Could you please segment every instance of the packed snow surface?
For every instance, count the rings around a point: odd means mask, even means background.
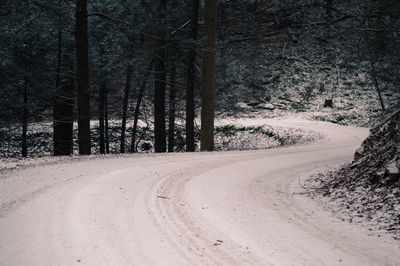
[[[324,135],[324,139],[312,144],[255,151],[169,154],[163,155],[126,156],[73,160],[64,159],[2,172],[0,176],[0,265],[247,265],[400,265],[400,243],[389,237],[372,236],[362,227],[337,220],[311,199],[302,195],[301,180],[328,167],[336,166],[351,158],[355,150],[368,133],[367,129],[341,126],[320,122],[285,120],[265,120],[257,123],[316,131]]]

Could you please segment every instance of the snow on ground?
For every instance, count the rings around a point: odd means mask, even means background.
[[[308,143],[316,141],[322,137],[320,134],[307,130],[302,130],[295,128],[272,127],[266,124],[260,113],[260,116],[246,119],[231,118],[225,119],[217,119],[215,133],[215,148],[220,151],[237,150],[251,150],[266,149],[274,147]],[[34,157],[51,156],[53,148],[52,137],[52,128],[51,123],[41,122],[43,123],[32,123],[29,128],[28,141],[28,155]],[[20,143],[18,129],[15,128],[10,130],[7,134],[14,134],[13,138],[8,137],[0,142],[0,160],[3,164],[16,161],[12,159],[1,159],[16,157],[20,156]],[[148,152],[154,151],[152,146],[154,138],[152,124],[147,124],[140,119],[138,129],[137,138],[140,142],[138,145],[138,152]],[[110,123],[110,149],[111,153],[118,153],[120,148],[120,127],[121,121],[113,119]],[[175,151],[179,152],[184,151],[184,134],[181,130],[184,126],[181,121],[177,121],[176,129]],[[99,147],[98,122],[92,121],[91,125],[92,131],[92,154],[99,154]],[[127,128],[126,135],[126,147],[130,147],[131,143],[131,128]],[[75,122],[74,127],[75,140],[74,143],[74,154],[77,155],[78,149],[78,144],[76,140],[77,130],[77,126]],[[200,150],[199,144],[199,134],[196,134],[197,150]],[[149,150],[142,149],[142,144],[148,144]],[[133,124],[129,120],[128,125]],[[23,160],[15,164],[21,164]],[[197,122],[200,122],[198,117]]]
[[[360,225],[364,227],[368,230],[368,234],[377,236],[388,235],[400,241],[400,231],[399,227],[400,211],[400,187],[384,187],[376,188],[366,183],[362,186],[354,186],[353,190],[346,186],[333,188],[329,189],[329,195],[322,187],[334,181],[333,179],[337,178],[337,171],[321,173],[310,177],[303,181],[305,188],[304,193],[308,194],[312,199],[320,203],[325,209],[333,214],[339,220]]]
[[[390,233],[395,239],[400,240],[400,176],[399,172],[400,162],[400,148],[399,144],[400,138],[399,126],[400,119],[399,108],[381,119],[371,130],[367,139],[363,141],[362,145],[355,153],[354,160],[349,164],[344,165],[341,169],[313,176],[306,180],[306,186],[311,197],[324,203],[330,211],[334,212],[338,218],[353,223],[361,224],[367,228],[373,233],[381,234],[386,233]]]
[[[320,132],[326,137],[313,144],[284,147],[267,150],[234,152],[155,154],[75,158],[64,158],[59,161],[47,161],[35,166],[0,172],[0,265],[69,265],[78,263],[85,265],[326,265],[397,265],[400,260],[400,243],[390,238],[370,236],[363,227],[338,221],[315,201],[302,194],[304,190],[297,181],[329,167],[338,165],[352,156],[353,151],[367,134],[367,130],[362,128],[344,127],[321,122],[290,120],[264,120],[273,126]]]

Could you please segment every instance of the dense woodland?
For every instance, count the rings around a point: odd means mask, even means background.
[[[368,97],[367,116],[376,117],[397,104],[400,91],[400,2],[396,0],[302,0],[298,1],[232,0],[178,1],[156,0],[23,0],[19,1],[5,0],[0,3],[0,127],[1,157],[16,156],[12,151],[14,143],[18,144],[18,156],[33,156],[43,154],[37,148],[49,144],[53,155],[134,152],[153,149],[157,152],[214,150],[214,116],[219,115],[235,115],[246,111],[240,103],[263,102],[265,109],[282,109],[295,112],[311,110],[318,95],[329,100],[338,88],[346,87],[355,98]],[[344,99],[352,95],[339,95]]]

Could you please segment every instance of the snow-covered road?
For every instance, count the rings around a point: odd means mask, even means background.
[[[368,236],[368,232],[358,226],[339,222],[323,210],[321,206],[299,193],[302,189],[299,180],[328,166],[335,166],[349,159],[368,133],[367,129],[339,126],[321,122],[268,120],[271,125],[296,127],[322,132],[327,138],[314,144],[259,151],[130,156],[115,158],[75,161],[32,167],[0,175],[0,265],[400,265],[400,243],[385,237]]]

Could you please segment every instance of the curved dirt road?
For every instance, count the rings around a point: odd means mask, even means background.
[[[294,121],[268,121],[273,125],[298,127],[321,131],[327,138],[315,144],[251,152],[204,153],[136,156],[104,159],[98,159],[31,167],[0,176],[0,265],[395,265],[400,263],[400,244],[394,240],[369,236],[362,228],[337,221],[322,210],[319,206],[297,192],[302,191],[298,180],[329,166],[335,166],[349,159],[367,133],[366,129],[339,126],[320,122]]]

